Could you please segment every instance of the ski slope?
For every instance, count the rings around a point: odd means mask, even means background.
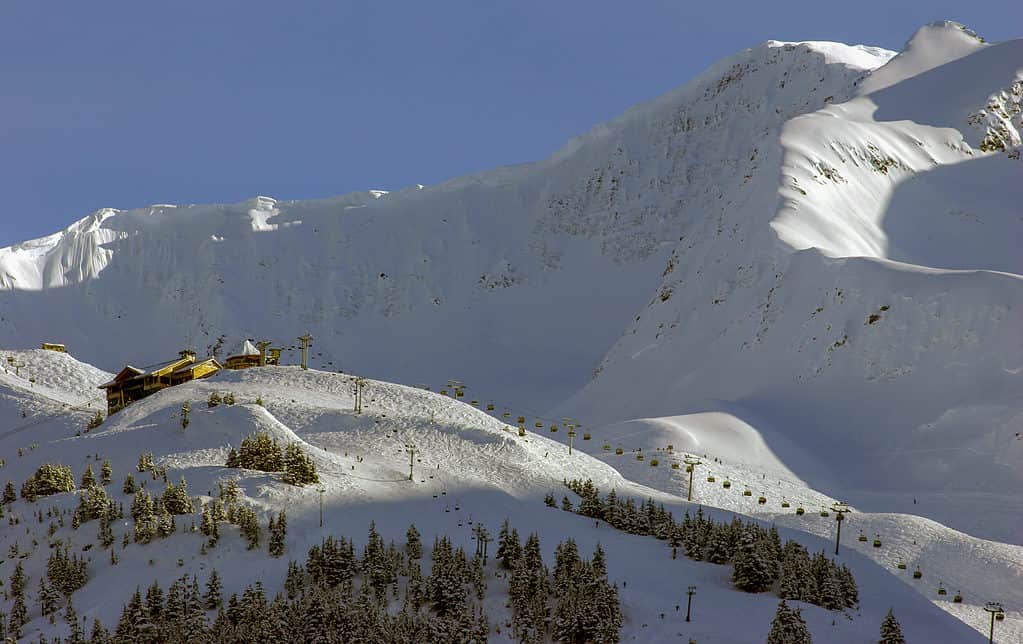
[[[408,523],[415,522],[429,544],[433,534],[450,534],[457,545],[472,546],[469,522],[482,522],[494,531],[506,516],[523,533],[538,530],[548,557],[556,541],[572,535],[586,553],[599,542],[607,552],[611,577],[620,583],[626,619],[622,640],[655,641],[692,636],[699,641],[758,642],[765,637],[778,599],[771,594],[749,595],[731,589],[728,568],[670,557],[670,548],[653,538],[628,535],[583,517],[542,506],[544,493],[571,494],[561,486],[561,478],[591,478],[603,489],[642,499],[651,496],[680,515],[688,505],[682,498],[629,480],[608,464],[537,434],[519,437],[517,431],[469,405],[439,394],[378,381],[367,381],[364,413],[355,415],[351,376],[289,367],[269,367],[225,374],[165,390],[130,406],[93,431],[76,435],[57,422],[37,426],[30,437],[18,434],[0,438],[0,451],[12,454],[30,438],[39,444],[0,468],[1,477],[23,481],[41,462],[58,461],[72,465],[77,477],[88,461],[98,470],[97,456],[110,459],[115,476],[107,491],[129,505],[131,500],[120,493],[120,482],[127,471],[146,481],[134,468],[140,451],[153,451],[156,465],[167,468],[170,482],[186,477],[190,494],[208,501],[218,482],[237,479],[247,502],[264,518],[286,508],[289,520],[288,554],[297,559],[324,534],[344,534],[361,543],[369,522],[374,520],[385,539],[401,540]],[[205,555],[199,553],[200,536],[186,533],[187,517],[178,517],[179,533],[145,546],[131,544],[119,551],[121,563],[111,567],[104,550],[92,556],[89,584],[75,595],[76,608],[89,622],[97,616],[110,625],[135,586],[193,571],[202,580],[215,566],[229,592],[261,578],[271,594],[281,586],[288,557],[273,560],[260,551],[247,551],[235,530],[224,525],[222,543]],[[844,559],[855,571],[862,599],[860,609],[845,616],[807,605],[803,612],[814,635],[828,641],[863,641],[873,636],[888,606],[895,606],[908,636],[933,641],[952,633],[961,641],[980,641],[976,634],[904,584],[892,583],[888,572],[864,554],[849,552]],[[256,430],[266,431],[283,443],[300,442],[315,460],[323,485],[296,489],[271,474],[223,468],[228,448]],[[28,519],[37,508],[75,508],[77,492],[42,499],[31,505],[22,499],[6,507],[27,529],[0,532],[0,546],[6,551],[14,543],[33,553],[22,559],[30,579],[30,597],[49,550],[29,546],[32,537],[46,543],[46,525]],[[696,619],[687,625],[675,608],[686,584],[697,584]],[[89,522],[76,531],[62,527],[52,538],[69,538],[77,548],[95,539],[96,522]],[[811,549],[827,547],[827,540],[781,522],[783,537],[795,537]],[[500,582],[494,579],[487,605],[494,622],[507,618]],[[53,627],[34,610],[27,634],[63,634],[61,620]],[[235,394],[235,406],[205,407],[212,391]],[[406,442],[414,442],[418,451],[414,480],[407,480]],[[191,402],[190,424],[182,431],[178,416],[183,402]],[[319,489],[323,489],[324,527],[319,528]],[[8,577],[14,559],[4,559],[0,571]],[[728,504],[724,503],[714,517],[729,518]],[[116,536],[130,528],[130,519],[115,527]],[[159,481],[147,481],[155,492],[163,487]],[[118,588],[115,592],[93,592],[98,588]],[[39,364],[38,373],[55,377]],[[740,623],[729,615],[746,615]]]

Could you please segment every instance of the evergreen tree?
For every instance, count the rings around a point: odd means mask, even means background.
[[[75,488],[75,484],[70,467],[58,464],[47,463],[40,466],[32,476],[23,483],[20,492],[21,496],[29,501],[33,501],[38,497],[73,491]]]
[[[19,595],[24,593],[26,585],[26,576],[21,561],[19,561],[16,565],[14,570],[11,575],[9,582],[12,594]]]
[[[103,548],[108,548],[114,543],[115,539],[111,526],[114,516],[112,509],[108,505],[107,509],[100,518],[100,525],[98,535],[98,539]]]
[[[789,608],[783,599],[779,604],[768,636],[767,644],[812,644],[812,639],[798,608]]]
[[[203,596],[203,604],[206,610],[215,610],[221,607],[223,603],[222,590],[222,583],[219,575],[215,567],[211,573],[206,585],[205,592]]]
[[[153,626],[149,621],[143,603],[140,589],[137,587],[128,604],[124,607],[115,632],[115,641],[122,642],[150,641],[145,637],[155,635]]]
[[[840,582],[836,574],[836,566],[821,552],[817,552],[811,560],[811,571],[816,583],[817,593],[814,603],[829,610],[836,610],[846,607]]]
[[[96,479],[90,463],[86,467],[81,479],[80,489],[87,489],[96,485]]]
[[[83,642],[84,634],[79,623],[78,615],[70,596],[67,601],[64,618],[70,629],[69,636],[65,641],[66,644],[79,644]]]
[[[410,560],[417,560],[421,558],[422,554],[422,547],[420,535],[414,524],[410,524],[406,534],[406,552]]]
[[[94,483],[79,495],[79,504],[75,512],[75,517],[79,523],[87,522],[93,519],[99,518],[111,511],[111,503],[104,488]]]
[[[15,489],[14,485],[12,481],[8,480],[5,485],[2,498],[2,504],[5,505],[12,503],[16,500],[16,496]]]
[[[101,467],[101,474],[100,481],[101,485],[105,486],[111,483],[112,477],[112,468],[109,459],[105,459]]]
[[[260,539],[260,529],[258,521],[254,511],[247,507],[243,506],[237,509],[235,515],[236,522],[239,526],[243,537],[247,543],[247,549],[255,549],[259,547]]]
[[[702,559],[711,563],[718,564],[723,564],[727,563],[730,557],[729,534],[730,532],[729,527],[723,524],[715,525],[710,534],[707,545],[703,548]]]
[[[164,594],[162,589],[158,582],[155,580],[147,590],[144,603],[146,613],[151,621],[158,623],[161,619],[164,609]]]
[[[169,512],[167,510],[165,505],[161,504],[161,511],[157,517],[157,526],[156,524],[157,535],[161,537],[168,537],[176,531],[176,524],[173,515]]]
[[[287,528],[285,511],[283,509],[278,516],[276,523],[271,516],[270,520],[268,549],[271,556],[278,557],[284,554]]]
[[[93,624],[89,640],[90,644],[107,644],[110,640],[109,632],[104,628],[99,618],[95,618]]]
[[[209,408],[215,407],[219,405],[221,401],[221,396],[215,391],[210,393],[207,403]]]
[[[234,459],[229,451],[228,460],[232,464],[227,466],[270,472],[279,472],[284,470],[284,458],[279,444],[266,432],[259,432],[244,438],[238,451],[234,453]]]
[[[149,451],[144,453],[140,454],[137,466],[137,471],[141,473],[142,472],[150,471],[155,469],[153,458],[153,454]]]
[[[8,624],[7,629],[10,636],[15,640],[20,639],[23,634],[22,630],[24,625],[28,622],[28,614],[23,594],[16,594],[11,609],[8,619]]]
[[[767,541],[760,541],[750,547],[745,547],[736,554],[734,560],[732,581],[736,587],[747,592],[762,592],[770,587],[774,580],[777,562],[771,559],[772,553]]]
[[[122,490],[125,495],[132,494],[136,493],[136,486],[135,481],[133,475],[129,472],[126,477],[122,487]]]
[[[182,430],[186,430],[190,422],[189,416],[191,407],[190,406],[190,402],[186,401],[182,404],[180,415],[180,423]]]
[[[161,497],[163,504],[169,513],[176,515],[192,514],[194,510],[193,504],[187,492],[187,484],[183,475],[178,484],[171,484],[166,487]]]
[[[890,608],[880,626],[880,637],[879,644],[905,644],[906,641],[902,633],[901,627],[894,615],[892,608]]]
[[[848,608],[852,608],[858,605],[859,598],[857,585],[851,571],[844,563],[839,569],[837,574],[844,604]]]
[[[60,593],[55,590],[53,586],[47,583],[45,577],[40,576],[37,594],[41,612],[44,617],[53,614],[57,611],[60,600]]]
[[[140,488],[135,491],[130,513],[132,518],[138,521],[140,517],[144,517],[151,516],[154,512],[153,498],[144,490]]]
[[[208,545],[212,547],[219,541],[219,527],[216,507],[215,506],[217,502],[212,502],[204,505],[201,518],[200,527],[200,531],[203,535],[208,537]]]
[[[283,480],[291,485],[301,486],[320,482],[314,464],[310,457],[303,451],[298,443],[291,443],[286,448],[284,458],[285,473]]]

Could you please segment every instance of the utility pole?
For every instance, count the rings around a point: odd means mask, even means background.
[[[302,344],[301,349],[302,353],[301,364],[301,368],[304,370],[308,369],[308,349],[313,337],[308,332],[302,336],[298,337],[298,339]]]
[[[691,610],[692,598],[695,593],[696,587],[693,585],[689,585],[687,591],[688,598],[687,605],[687,612],[685,620],[687,622],[691,622]]]
[[[361,377],[355,377],[355,402],[354,411],[358,416],[362,411],[362,391],[365,384],[365,379]]]
[[[836,534],[835,555],[839,555],[839,548],[842,522],[844,519],[844,514],[851,511],[849,507],[844,503],[839,501],[832,506],[832,510],[836,513],[837,530]]]
[[[983,609],[991,615],[990,621],[989,644],[993,644],[994,623],[997,615],[1003,613],[1003,608],[1001,604],[997,602],[989,602],[984,605]]]
[[[689,474],[689,484],[687,500],[691,502],[692,496],[694,475],[695,467],[703,463],[698,458],[688,455],[683,456],[683,461],[687,466],[687,470]]]
[[[417,452],[416,446],[411,443],[405,444],[405,449],[409,456],[409,475],[408,479],[413,482],[413,471],[415,456]]]

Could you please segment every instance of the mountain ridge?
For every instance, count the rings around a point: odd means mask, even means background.
[[[433,187],[359,193],[309,202],[257,198],[236,204],[99,211],[62,238],[0,250],[0,345],[64,341],[81,357],[112,371],[128,360],[155,361],[187,345],[208,350],[252,336],[284,342],[309,329],[315,338],[314,360],[317,365],[409,383],[460,377],[478,394],[533,413],[567,414],[598,423],[711,411],[730,411],[751,425],[802,444],[811,462],[786,463],[800,475],[816,466],[835,469],[839,456],[884,463],[891,453],[914,454],[899,474],[869,468],[846,483],[876,489],[956,489],[982,477],[981,490],[994,491],[1021,483],[1010,464],[1020,456],[1011,435],[1022,428],[1015,393],[1023,350],[1017,329],[1023,298],[1013,246],[1015,183],[995,190],[1018,168],[1014,85],[1022,76],[1013,56],[1023,41],[985,45],[955,23],[936,23],[918,30],[903,54],[831,43],[765,43],[719,62],[688,84],[570,141],[547,160],[453,179]],[[969,99],[950,113],[910,97],[935,78]],[[955,459],[913,451],[921,439],[955,452]],[[976,150],[1000,126],[1006,149]],[[921,124],[904,118],[918,113],[953,121]],[[937,221],[928,211],[938,204],[948,211]],[[937,242],[917,234],[923,222]],[[997,73],[977,73],[997,59]]]

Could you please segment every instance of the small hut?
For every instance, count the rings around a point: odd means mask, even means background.
[[[224,366],[228,369],[244,369],[261,365],[261,351],[250,341],[245,339],[240,353],[227,358]]]
[[[43,342],[41,345],[41,349],[51,351],[65,353],[66,349],[64,344]]]

